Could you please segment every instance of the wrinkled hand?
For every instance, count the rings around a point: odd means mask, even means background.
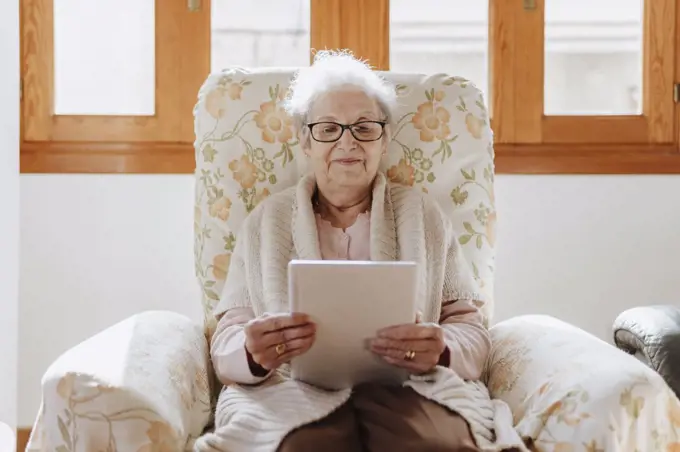
[[[245,325],[244,330],[246,337],[245,347],[250,359],[258,366],[268,372],[277,368],[291,359],[308,351],[314,343],[316,328],[307,315],[298,313],[293,313],[265,314],[250,321]]]
[[[370,341],[370,349],[388,363],[404,368],[415,374],[429,373],[439,362],[440,358],[446,347],[442,329],[438,324],[430,323],[416,323],[393,326],[380,330],[375,338]],[[408,359],[409,352],[414,352],[413,359]]]

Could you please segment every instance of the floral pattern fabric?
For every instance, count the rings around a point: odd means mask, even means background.
[[[43,379],[43,402],[26,451],[55,452],[90,452],[94,451],[167,452],[182,451],[200,436],[211,417],[211,407],[207,342],[202,328],[184,316],[169,312],[146,312],[132,317],[104,331],[66,352],[47,371]]]
[[[489,390],[493,397],[502,399],[512,407],[517,432],[523,437],[531,439],[535,451],[547,452],[680,452],[680,402],[661,376],[635,358],[575,327],[548,316],[521,316],[500,323],[491,329],[493,346],[486,377]]]
[[[223,287],[239,228],[244,218],[265,198],[296,183],[305,169],[293,123],[282,108],[293,70],[268,68],[250,71],[234,68],[210,75],[200,90],[195,110],[196,158],[194,224],[195,273],[200,287],[206,323],[201,327],[174,313],[143,313],[103,332],[67,352],[50,367],[43,380],[43,401],[28,450],[58,452],[103,451],[164,452],[190,450],[194,439],[209,425],[211,400],[220,389],[212,380],[206,339],[216,324],[211,312]],[[493,348],[484,376],[492,395],[509,403],[517,429],[534,451],[549,452],[649,451],[680,452],[680,403],[658,375],[633,358],[573,326],[545,316],[523,316],[492,325]],[[485,102],[479,89],[463,78],[443,74],[429,75],[384,73],[394,83],[401,107],[393,125],[393,138],[382,169],[390,180],[432,195],[453,222],[460,243],[485,296],[491,301],[484,307],[490,326],[493,322],[493,280],[496,221],[493,141]]]

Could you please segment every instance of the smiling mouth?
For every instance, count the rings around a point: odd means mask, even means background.
[[[356,164],[363,163],[363,159],[348,158],[346,159],[338,159],[333,161],[342,165],[347,165],[347,166]]]

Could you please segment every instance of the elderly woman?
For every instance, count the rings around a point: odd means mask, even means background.
[[[466,382],[479,379],[490,349],[490,337],[478,308],[482,303],[451,226],[434,201],[419,191],[389,183],[380,168],[389,143],[396,102],[395,89],[362,62],[343,52],[320,52],[311,67],[300,70],[292,84],[287,106],[299,127],[299,138],[309,170],[296,186],[267,198],[248,216],[240,232],[221,299],[215,311],[219,322],[211,343],[211,356],[218,379],[225,385],[218,401],[214,433],[201,438],[199,450],[250,451],[475,451],[494,434],[490,415],[474,411],[491,404],[484,389]],[[420,264],[419,301],[422,318],[376,332],[369,349],[390,364],[408,369],[413,377],[402,388],[367,383],[351,390],[325,391],[291,379],[288,361],[307,352],[315,341],[315,326],[304,313],[289,313],[287,295],[287,263],[293,259],[409,260]],[[456,388],[466,388],[471,398],[462,395]]]

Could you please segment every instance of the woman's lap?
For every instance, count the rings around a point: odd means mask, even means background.
[[[374,385],[364,385],[356,389],[349,402],[324,419],[291,432],[282,442],[278,452],[298,452],[320,450],[325,452],[340,451],[382,451],[386,450],[430,452],[443,451],[478,452],[466,421],[457,414],[419,395],[409,388]]]
[[[361,451],[362,447],[354,413],[350,401],[325,418],[321,420],[295,430],[286,436],[279,447],[278,452],[305,452],[309,451],[338,452]]]

